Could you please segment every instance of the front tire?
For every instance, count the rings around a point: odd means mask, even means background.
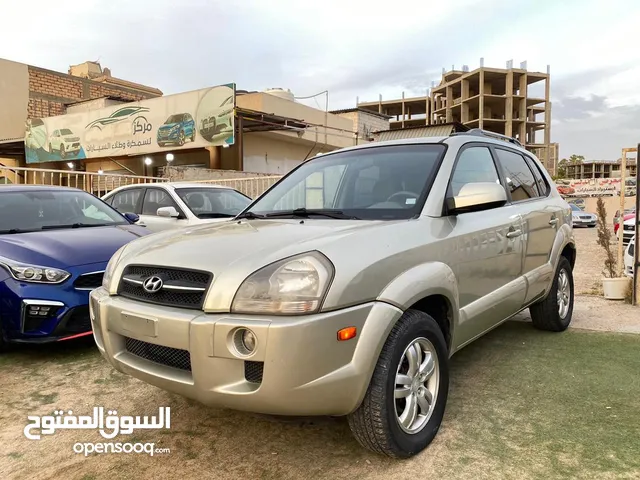
[[[550,291],[546,297],[530,307],[531,316],[534,327],[541,330],[559,332],[566,330],[571,322],[574,303],[574,285],[571,265],[567,257],[561,256],[558,265]]]
[[[185,143],[185,135],[184,131],[181,131],[179,135],[178,145],[181,146],[183,146]]]
[[[0,355],[8,350],[9,343],[6,341],[4,333],[2,326],[2,321],[0,318]]]
[[[430,444],[439,430],[444,414],[448,394],[449,376],[448,348],[442,332],[436,321],[425,313],[415,310],[408,310],[401,317],[390,333],[378,359],[373,375],[362,403],[348,418],[349,425],[359,443],[372,451],[396,458],[408,458],[420,452]]]
[[[66,152],[64,146],[64,144],[61,144],[60,147],[60,155],[62,159],[66,158]]]

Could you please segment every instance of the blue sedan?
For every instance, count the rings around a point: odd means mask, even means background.
[[[0,351],[10,343],[41,343],[64,340],[91,334],[88,302],[90,290],[101,286],[103,273],[110,258],[120,247],[151,232],[134,224],[138,217],[133,214],[122,215],[99,199],[81,190],[61,187],[15,185],[0,187]]]

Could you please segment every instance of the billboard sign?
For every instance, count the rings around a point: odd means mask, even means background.
[[[52,117],[28,120],[25,141],[26,162],[32,163],[144,154],[164,151],[234,144],[235,84],[226,84],[205,89],[112,106],[96,110],[92,110]]]

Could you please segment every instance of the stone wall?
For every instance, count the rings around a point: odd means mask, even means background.
[[[186,166],[172,166],[164,168],[164,178],[168,178],[172,181],[190,181],[207,180],[230,179],[264,177],[274,175],[267,173],[246,172],[233,170],[218,170],[194,167]]]

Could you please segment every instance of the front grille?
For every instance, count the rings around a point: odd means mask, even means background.
[[[125,297],[149,303],[193,309],[201,309],[212,275],[207,272],[158,267],[130,265],[126,268],[119,285],[118,294]],[[154,293],[147,292],[142,286],[142,282],[153,275],[161,278],[164,284],[162,289]],[[200,289],[200,291],[185,291],[184,288],[193,288]],[[170,289],[171,285],[178,289]]]
[[[591,217],[587,216],[580,216],[581,219],[586,220],[591,220]]]
[[[248,382],[257,383],[262,383],[263,375],[264,362],[248,361],[244,361],[244,370],[245,378]]]
[[[188,351],[174,348],[157,345],[141,341],[127,337],[125,337],[125,347],[128,352],[139,357],[162,365],[186,371],[191,371],[190,355]]]
[[[88,290],[92,290],[100,287],[102,283],[104,272],[94,272],[79,276],[74,283],[74,288],[77,289]]]
[[[634,225],[624,225],[623,228],[624,230],[629,231],[633,231],[634,229]]]

